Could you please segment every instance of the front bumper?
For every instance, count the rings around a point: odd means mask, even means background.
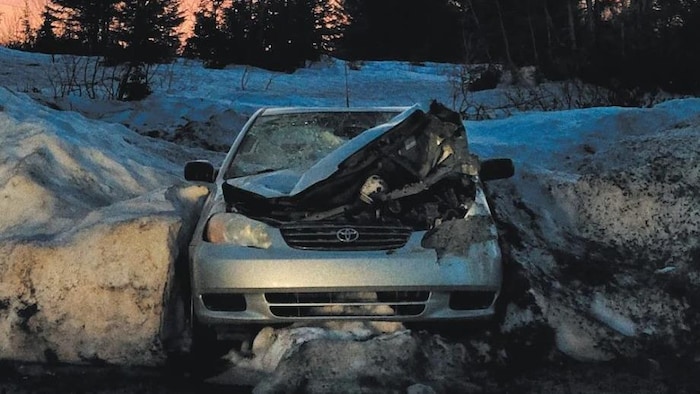
[[[269,250],[202,242],[192,246],[191,253],[192,292],[194,312],[200,322],[214,325],[349,319],[408,321],[482,318],[493,314],[493,304],[501,285],[502,272],[500,251],[496,239],[470,245],[468,256],[445,256],[438,258],[435,250],[422,248],[420,244],[424,232],[413,233],[404,247],[390,251],[314,251],[293,249],[275,242]],[[205,300],[212,295],[233,295],[243,300],[243,307],[222,308],[205,305]],[[469,298],[471,294],[491,299],[475,308],[465,307],[463,302],[456,310],[455,303],[450,307],[451,296],[457,295]]]

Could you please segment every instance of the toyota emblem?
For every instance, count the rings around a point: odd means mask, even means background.
[[[340,242],[347,243],[353,242],[357,240],[359,237],[359,233],[356,229],[352,228],[343,228],[339,230],[338,230],[336,234],[337,238]]]

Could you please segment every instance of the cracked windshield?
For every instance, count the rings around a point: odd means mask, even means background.
[[[226,173],[226,178],[235,178],[286,169],[302,172],[308,169],[316,162],[349,140],[366,130],[386,122],[398,114],[398,112],[340,112],[280,114],[260,117],[248,132],[237,155]]]

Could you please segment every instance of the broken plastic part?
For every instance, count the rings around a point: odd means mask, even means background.
[[[374,201],[372,196],[378,193],[382,193],[388,190],[388,186],[386,182],[376,174],[370,176],[365,182],[362,187],[360,191],[360,197],[362,201],[368,204],[372,204]]]

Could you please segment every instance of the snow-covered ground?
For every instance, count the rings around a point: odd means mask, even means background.
[[[218,377],[257,384],[260,392],[305,390],[310,392],[347,391],[376,388],[414,392],[476,391],[483,365],[519,365],[568,357],[587,361],[638,357],[654,359],[653,351],[685,358],[696,367],[700,356],[696,329],[700,321],[700,128],[700,99],[672,100],[648,109],[608,108],[523,113],[501,120],[466,122],[471,149],[482,157],[512,157],[517,169],[515,178],[490,183],[489,192],[501,228],[508,268],[500,327],[454,341],[397,325],[381,326],[354,324],[325,327],[295,327],[263,330],[252,346],[252,354],[229,353],[226,359],[235,367]],[[180,181],[183,162],[202,157],[217,162],[247,117],[262,106],[371,106],[408,105],[433,99],[455,105],[453,83],[458,67],[440,64],[413,65],[399,62],[366,62],[356,71],[331,58],[289,75],[236,65],[222,70],[205,70],[198,62],[182,60],[159,69],[151,98],[135,103],[90,100],[84,96],[54,98],[58,61],[46,55],[23,53],[0,48],[0,291],[0,359],[130,364],[161,364],[168,343],[179,334],[171,296],[172,280],[183,261],[181,253],[205,188]],[[501,102],[504,89],[475,93],[471,100],[491,104]]]

